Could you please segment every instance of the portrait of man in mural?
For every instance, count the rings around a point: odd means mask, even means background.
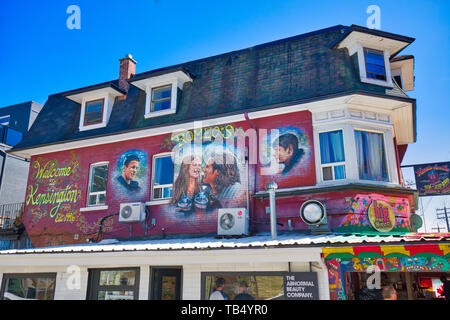
[[[128,190],[132,192],[139,192],[141,188],[138,182],[134,180],[136,176],[140,164],[140,160],[138,156],[134,154],[131,154],[126,157],[122,167],[122,174],[117,177],[117,181],[124,187]]]
[[[276,158],[281,166],[280,167],[281,174],[287,174],[298,162],[304,154],[304,150],[301,148],[299,148],[299,143],[298,139],[294,134],[290,133],[286,133],[279,136],[272,144],[275,160]]]
[[[212,208],[245,206],[246,194],[246,190],[241,183],[241,181],[238,164],[235,156],[228,152],[221,153],[212,153],[209,157],[203,170],[204,175],[203,179],[203,183],[209,186],[210,205]]]
[[[201,156],[197,155],[188,155],[183,158],[179,172],[174,184],[174,187],[172,200],[172,204],[176,205],[177,208],[182,211],[188,211],[192,210],[194,196],[199,193],[200,189],[201,171],[202,160]]]

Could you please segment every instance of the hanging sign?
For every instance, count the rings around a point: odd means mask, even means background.
[[[383,201],[377,200],[373,200],[369,207],[369,220],[371,224],[377,231],[382,232],[388,232],[392,230],[395,224],[395,215],[391,206],[387,203]]]
[[[415,175],[416,185],[418,191],[420,196],[427,196],[450,195],[450,162],[444,162],[442,163],[438,163],[417,165],[413,166]]]

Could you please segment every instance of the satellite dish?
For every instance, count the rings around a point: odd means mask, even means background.
[[[423,223],[423,222],[422,218],[418,215],[414,213],[410,216],[409,220],[410,226],[411,231],[415,232],[422,227]]]
[[[127,219],[131,216],[132,212],[132,210],[131,206],[128,205],[123,207],[120,213],[122,217],[122,218]]]
[[[235,219],[232,214],[228,213],[224,213],[220,218],[220,225],[224,230],[228,230],[232,228],[233,227],[235,223]]]

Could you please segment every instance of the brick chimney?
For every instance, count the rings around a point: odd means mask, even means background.
[[[133,59],[131,54],[129,54],[124,57],[125,58],[119,59],[120,63],[119,82],[119,87],[124,90],[128,92],[129,87],[129,83],[127,81],[131,76],[135,74],[136,68],[136,64],[137,62]]]

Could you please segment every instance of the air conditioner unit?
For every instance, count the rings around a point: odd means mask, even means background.
[[[140,202],[136,202],[134,203],[121,203],[120,205],[119,222],[142,222],[145,218],[145,207],[144,203]]]
[[[218,210],[218,235],[248,235],[249,225],[249,217],[246,208],[222,208]]]

